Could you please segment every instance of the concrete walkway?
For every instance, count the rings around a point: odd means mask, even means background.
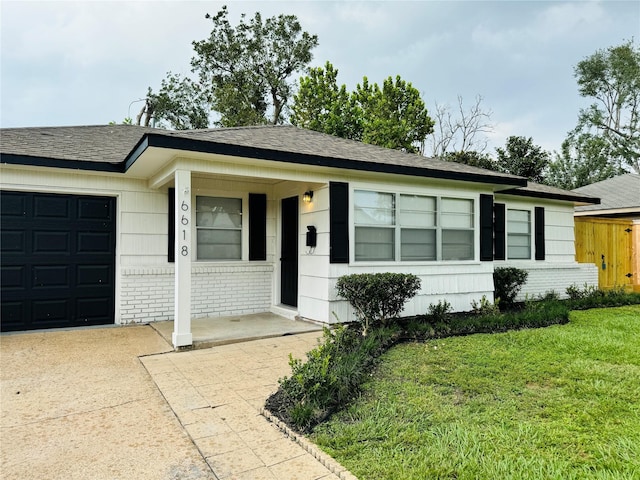
[[[139,360],[139,356],[171,351],[171,347],[149,326],[133,326],[0,335],[0,478],[5,479],[92,479],[191,480],[216,479],[211,470],[164,400]]]
[[[277,387],[277,380],[290,372],[288,361],[289,352],[299,359],[316,346],[320,331],[231,344],[205,349],[176,352],[151,326],[130,326],[47,331],[0,335],[0,475],[1,479],[217,480],[226,479],[275,480],[354,480],[352,476],[329,457],[303,439],[292,439],[259,413],[264,401]]]
[[[256,480],[334,480],[355,478],[334,461],[306,442],[301,442],[305,448],[283,433],[259,413],[264,401],[277,387],[277,380],[290,372],[288,361],[289,353],[298,358],[305,358],[305,353],[316,346],[321,331],[219,346],[211,348],[143,357],[142,362],[174,412],[215,474],[219,479]]]

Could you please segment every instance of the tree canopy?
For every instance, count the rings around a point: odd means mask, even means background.
[[[570,190],[604,180],[623,173],[625,171],[610,161],[611,155],[609,143],[601,136],[584,133],[571,140],[567,139],[563,142],[561,153],[555,153],[556,158],[549,166],[546,183],[557,187]]]
[[[209,111],[215,111],[219,117],[215,124],[219,126],[236,126],[283,123],[284,111],[292,96],[295,82],[292,77],[305,69],[312,59],[312,51],[318,44],[318,37],[303,30],[297,18],[292,15],[279,15],[264,20],[258,11],[249,21],[243,13],[237,26],[232,26],[228,19],[228,8],[224,6],[215,16],[205,15],[214,24],[208,39],[193,42],[195,54],[190,61],[195,79],[180,77],[169,72],[157,93],[149,89],[145,105],[138,118],[138,123],[149,124],[152,117],[160,121],[164,120],[177,129],[205,127],[209,125]]]
[[[593,103],[587,108],[580,111],[577,128],[569,135],[569,141],[576,145],[580,144],[580,135],[586,133],[599,137],[608,144],[608,148],[614,167],[625,166],[640,174],[640,132],[639,128],[640,102],[640,48],[630,40],[620,45],[597,51],[577,64],[574,71],[581,96],[591,99]]]
[[[311,69],[308,75],[300,79],[300,88],[294,99],[290,121],[294,125],[338,136],[394,149],[400,149],[413,153],[418,152],[426,137],[432,131],[434,123],[430,117],[418,90],[399,76],[386,78],[382,85],[368,83],[368,78],[364,77],[362,83],[358,84],[354,92],[347,92],[345,85],[338,87],[337,80],[338,70],[328,61],[324,68],[320,67]]]
[[[532,181],[539,183],[543,183],[545,179],[545,173],[550,161],[550,155],[539,146],[535,145],[531,137],[527,138],[522,136],[509,136],[506,141],[505,148],[496,147],[497,157],[497,169],[502,172],[525,177]]]

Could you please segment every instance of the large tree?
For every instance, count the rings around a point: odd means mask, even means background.
[[[601,136],[584,133],[574,138],[565,140],[562,145],[561,154],[556,153],[554,161],[550,163],[545,183],[564,189],[570,190],[604,180],[615,176],[624,173],[623,169],[611,162],[610,144]]]
[[[592,99],[593,103],[587,108],[580,111],[578,124],[575,130],[569,136],[569,141],[577,145],[580,134],[589,133],[599,136],[608,144],[612,162],[625,165],[640,173],[640,132],[639,128],[640,102],[640,48],[630,41],[621,45],[597,51],[577,64],[575,74],[581,96]]]
[[[550,161],[550,155],[539,146],[535,145],[531,137],[527,138],[522,136],[509,136],[506,141],[505,148],[496,147],[497,157],[497,169],[502,172],[525,177],[532,181],[540,183],[544,182],[545,177],[545,173]]]
[[[328,61],[324,68],[320,67],[312,69],[307,76],[300,79],[300,88],[293,100],[291,122],[297,126],[394,149],[400,149],[413,153],[418,152],[426,137],[433,130],[433,123],[418,90],[398,76],[394,79],[389,76],[383,83],[381,88],[377,83],[370,84],[366,76],[361,83],[357,85],[356,91],[349,93],[344,85],[337,87],[337,70]]]
[[[338,71],[328,60],[324,67],[311,68],[307,76],[300,78],[298,92],[294,95],[290,118],[291,124],[307,129],[321,132],[348,139],[361,140],[363,129],[363,112],[353,95],[347,91],[344,84],[338,87],[337,80]]]
[[[284,111],[293,93],[295,82],[293,76],[303,71],[312,59],[312,51],[318,44],[317,36],[305,32],[294,15],[281,15],[263,20],[259,12],[247,21],[244,13],[236,26],[232,26],[228,19],[228,8],[224,6],[215,16],[205,15],[214,24],[208,39],[193,42],[195,54],[190,61],[195,79],[183,78],[169,73],[157,94],[150,89],[138,123],[149,124],[150,118],[167,121],[174,128],[200,128],[208,125],[208,111],[217,112],[218,119],[215,123],[219,126],[239,126],[269,123],[274,125],[284,121]],[[206,113],[207,122],[203,122],[203,113]]]
[[[382,88],[375,82],[372,86],[364,76],[362,84],[358,84],[354,94],[363,111],[363,128],[362,141],[368,143],[394,149],[400,149],[412,153],[419,152],[428,134],[432,132],[434,124],[428,113],[419,91],[409,82],[402,80],[400,76],[396,76],[395,81],[391,76],[384,80]]]

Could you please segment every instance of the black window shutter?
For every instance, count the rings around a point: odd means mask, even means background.
[[[168,258],[168,262],[172,263],[175,262],[175,188],[169,188],[168,191],[168,249],[167,254]]]
[[[493,261],[493,195],[480,194],[480,261]]]
[[[266,260],[266,223],[267,203],[265,194],[249,194],[249,261],[262,261]]]
[[[349,212],[348,183],[336,182],[330,182],[329,186],[330,202],[330,263],[349,263]]]
[[[535,260],[545,260],[545,211],[543,207],[535,207]]]
[[[505,225],[506,221],[505,212],[505,204],[495,203],[494,206],[494,260],[505,260],[506,247],[505,242]]]

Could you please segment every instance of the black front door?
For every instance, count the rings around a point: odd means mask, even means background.
[[[297,307],[298,287],[298,196],[282,199],[281,216],[282,221],[281,234],[281,303],[290,306]]]

